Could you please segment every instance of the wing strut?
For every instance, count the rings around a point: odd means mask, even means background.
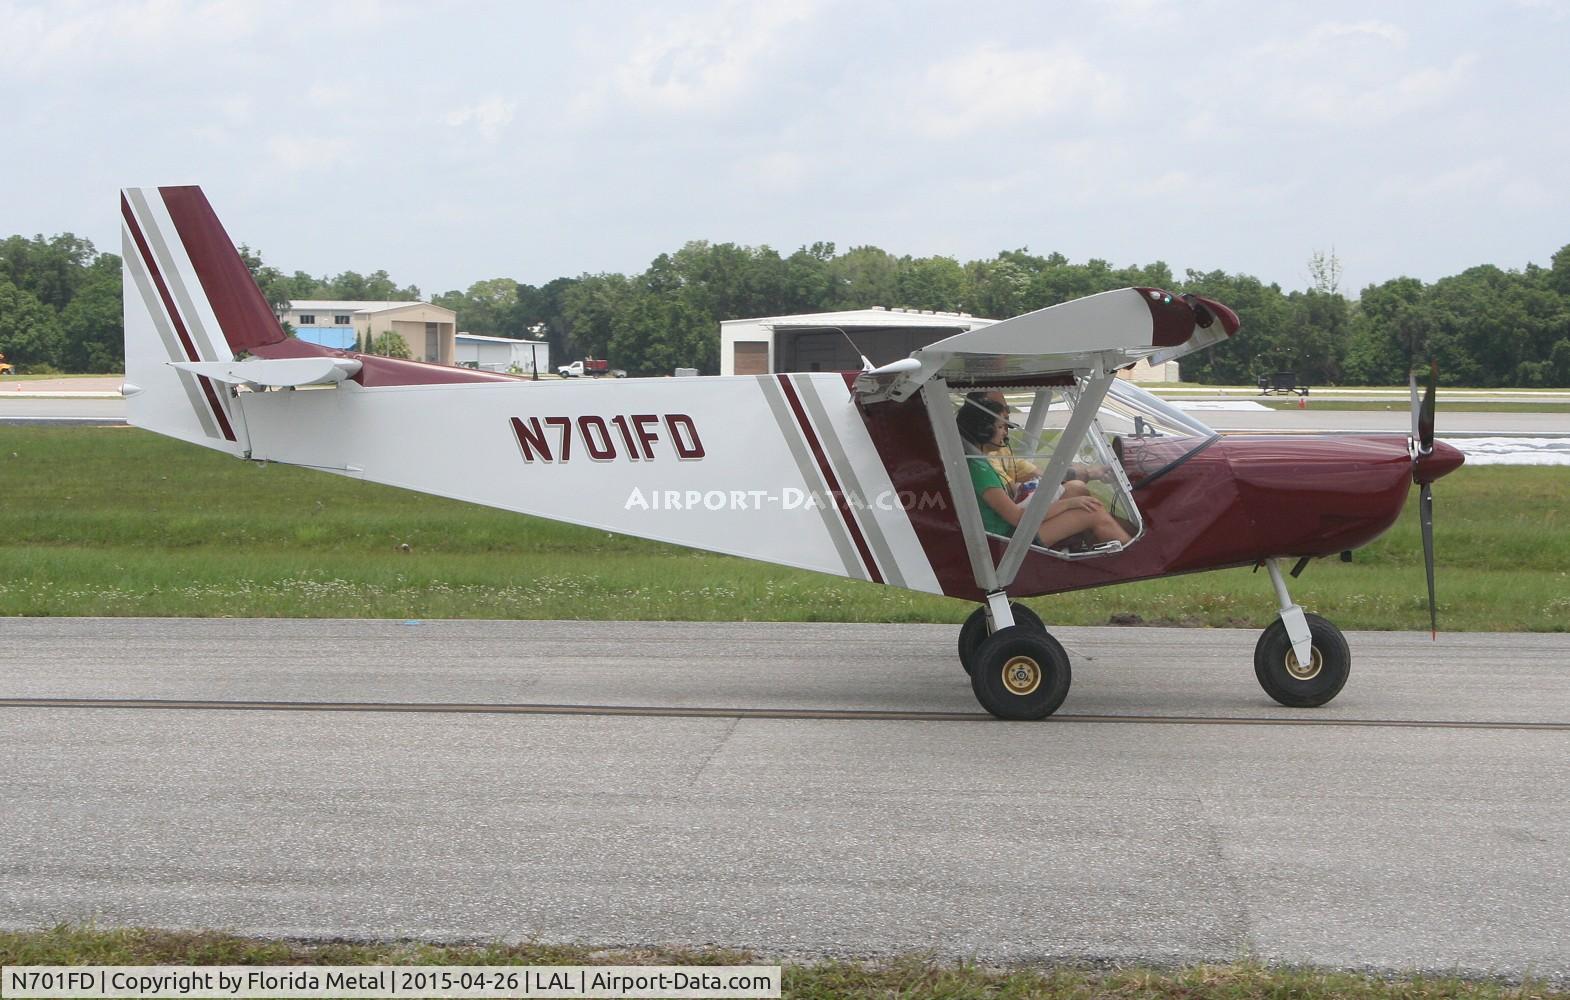
[[[997,587],[1007,587],[1014,581],[1029,548],[1033,543],[1051,505],[1058,497],[1063,476],[1094,420],[1116,374],[1099,367],[1092,371],[1078,399],[1065,429],[1059,438],[1049,461],[1041,476],[1042,488],[1037,490],[1026,503],[1019,522],[996,569]]]
[[[988,594],[1000,589],[983,523],[978,499],[970,477],[968,462],[949,401],[949,386],[942,377],[926,381],[920,389],[938,448],[977,586]]]

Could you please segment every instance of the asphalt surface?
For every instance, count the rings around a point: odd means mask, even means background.
[[[1057,719],[1006,725],[979,716],[953,652],[955,627],[809,624],[0,619],[0,925],[35,928],[62,921],[223,929],[255,934],[738,946],[769,956],[873,955],[912,951],[996,961],[1056,959],[1175,962],[1246,959],[1376,970],[1420,970],[1570,980],[1570,635],[1358,633],[1352,636],[1353,678],[1339,699],[1322,710],[1287,710],[1264,698],[1250,671],[1254,631],[1073,628],[1055,630],[1074,656],[1075,686]],[[894,711],[917,719],[757,717],[738,709]],[[113,707],[118,699],[191,700],[190,707]],[[600,706],[623,714],[574,715],[549,706]],[[70,699],[97,707],[50,707],[17,699]],[[699,719],[672,710],[719,709]]]

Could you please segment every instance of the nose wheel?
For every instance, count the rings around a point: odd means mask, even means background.
[[[1335,698],[1347,681],[1350,671],[1350,651],[1342,632],[1328,620],[1310,613],[1303,613],[1311,636],[1312,647],[1307,664],[1299,658],[1280,618],[1265,629],[1256,645],[1254,659],[1256,676],[1264,692],[1283,706],[1302,708],[1322,706]]]
[[[1280,605],[1280,617],[1264,630],[1257,644],[1254,657],[1256,676],[1263,690],[1278,703],[1290,707],[1318,707],[1332,700],[1346,683],[1350,670],[1350,651],[1342,631],[1322,617],[1305,612],[1291,600],[1277,561],[1269,558],[1265,563]]]

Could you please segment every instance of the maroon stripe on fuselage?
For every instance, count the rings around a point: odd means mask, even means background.
[[[948,484],[933,428],[919,392],[902,402],[881,402],[861,407],[861,415],[869,436],[887,472],[892,485],[899,494],[938,498],[935,504],[921,504],[908,511],[913,529],[945,595],[970,600],[983,600],[985,595],[976,585],[967,549],[957,518],[957,508]]]
[[[182,318],[175,306],[163,276],[138,224],[126,196],[121,196],[122,216],[128,227],[139,254],[153,281],[182,346],[188,361],[203,361],[195,347]],[[225,438],[231,442],[236,440],[233,430],[209,380],[198,375],[198,381]]]
[[[883,578],[860,527],[835,475],[822,446],[808,419],[794,386],[787,374],[777,374],[777,378],[782,387],[789,405],[803,433],[834,500],[836,507],[845,523],[858,552],[873,582],[884,583]]]
[[[192,186],[158,188],[158,190],[231,352],[255,352],[256,348],[282,341],[287,337],[272,310],[200,188]]]

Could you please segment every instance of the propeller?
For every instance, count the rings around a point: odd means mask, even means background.
[[[1420,402],[1418,392],[1416,371],[1409,374],[1412,403],[1412,422],[1413,432],[1409,447],[1413,463],[1413,479],[1420,484],[1420,522],[1425,564],[1431,625],[1431,639],[1437,642],[1437,614],[1433,533],[1433,508],[1431,480],[1420,478],[1419,469],[1423,459],[1434,450],[1435,402],[1437,383],[1437,361],[1431,361],[1429,382]]]

